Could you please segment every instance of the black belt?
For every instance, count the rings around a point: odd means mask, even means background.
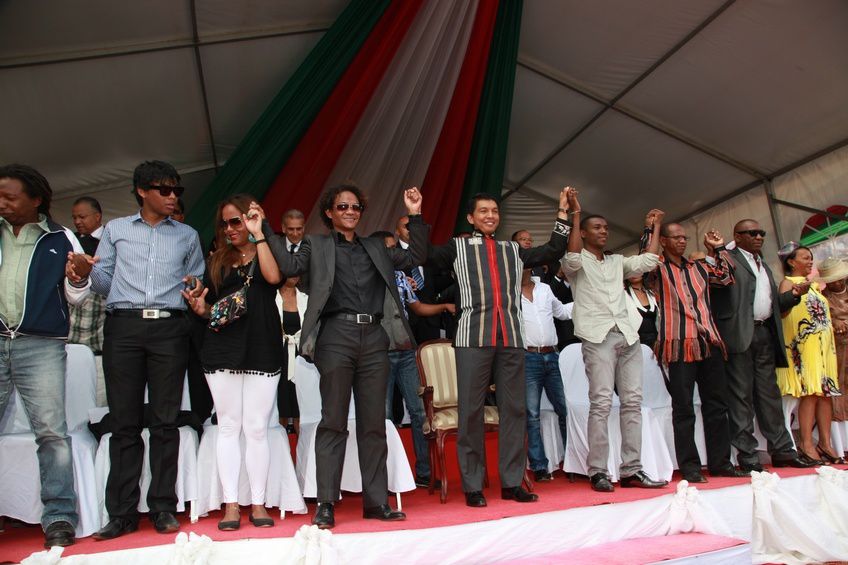
[[[186,312],[185,310],[170,309],[116,309],[114,310],[107,311],[107,315],[118,317],[127,317],[147,319],[163,319],[175,317],[181,317],[185,316]]]
[[[326,317],[330,319],[339,319],[352,322],[359,324],[366,325],[376,324],[380,322],[381,316],[377,316],[369,314],[334,313],[327,316]]]
[[[556,348],[553,346],[543,346],[539,347],[531,346],[526,346],[526,350],[533,353],[537,353],[544,354],[549,353],[556,352]]]

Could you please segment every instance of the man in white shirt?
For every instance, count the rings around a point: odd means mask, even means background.
[[[549,462],[545,455],[542,443],[540,428],[540,405],[542,390],[544,390],[558,417],[563,447],[565,447],[567,431],[566,409],[563,384],[559,367],[559,356],[556,348],[557,335],[553,320],[556,318],[562,320],[570,317],[564,305],[556,298],[548,285],[531,277],[531,269],[524,269],[522,280],[522,315],[525,338],[525,376],[528,446],[528,458],[536,481],[551,481],[552,476],[548,469]]]
[[[588,216],[580,221],[580,206],[575,194],[570,206],[580,230],[572,230],[563,266],[574,293],[573,317],[576,336],[582,340],[582,352],[589,384],[588,465],[592,489],[601,492],[610,492],[614,490],[607,468],[609,445],[607,422],[612,403],[614,385],[620,397],[620,419],[622,442],[620,485],[626,487],[661,488],[668,482],[652,480],[641,468],[641,445],[642,357],[638,334],[641,318],[636,309],[625,297],[624,282],[626,278],[652,271],[659,263],[659,232],[664,212],[654,209],[646,216],[646,225],[653,228],[653,236],[646,254],[628,257],[604,253],[608,232],[608,223],[602,216]]]

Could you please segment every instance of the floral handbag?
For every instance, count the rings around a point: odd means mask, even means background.
[[[252,280],[256,262],[255,258],[251,264],[242,288],[216,301],[211,308],[210,315],[209,328],[216,332],[238,320],[247,313],[247,291]]]

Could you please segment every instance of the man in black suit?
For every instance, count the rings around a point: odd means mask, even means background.
[[[405,190],[404,199],[410,218],[411,245],[409,249],[387,248],[383,239],[359,237],[355,231],[365,207],[364,196],[356,185],[341,185],[327,190],[321,197],[322,220],[330,230],[330,235],[307,235],[297,253],[290,253],[265,221],[263,232],[270,247],[285,277],[296,276],[308,271],[310,278],[310,297],[302,328],[301,352],[304,357],[312,357],[320,373],[322,416],[316,435],[317,510],[312,523],[323,529],[335,526],[333,504],[339,499],[341,475],[348,433],[347,426],[351,389],[354,393],[358,449],[363,488],[364,519],[403,520],[406,514],[391,509],[387,502],[388,487],[386,462],[385,407],[389,365],[388,350],[415,347],[415,342],[405,318],[395,279],[395,270],[406,270],[422,264],[426,260],[429,229],[420,217],[421,195],[417,188]],[[388,333],[380,325],[383,316],[400,316],[402,325]],[[259,206],[253,203],[247,218],[250,222],[263,215]],[[384,312],[384,303],[393,311]],[[385,300],[387,292],[392,300]]]
[[[738,222],[734,228],[735,248],[729,251],[733,263],[732,268],[735,284],[727,287],[711,289],[713,314],[720,333],[728,350],[726,399],[730,424],[731,444],[738,449],[738,464],[743,471],[762,471],[758,456],[753,421],[755,413],[761,430],[767,440],[774,467],[809,467],[814,463],[799,458],[784,422],[781,397],[775,374],[775,366],[787,367],[787,361],[780,312],[786,312],[799,302],[803,289],[798,288],[779,294],[771,270],[762,259],[761,250],[766,233],[755,220],[745,219]]]

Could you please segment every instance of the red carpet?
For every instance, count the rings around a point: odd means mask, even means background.
[[[497,472],[497,439],[495,434],[487,434],[487,458],[489,465],[490,486],[485,492],[489,505],[485,508],[470,508],[465,506],[458,475],[458,468],[455,457],[455,443],[449,441],[447,446],[448,458],[449,490],[447,504],[440,504],[437,490],[431,497],[424,488],[402,495],[403,510],[409,515],[405,522],[385,523],[361,518],[361,499],[358,495],[346,494],[336,510],[336,526],[334,533],[357,533],[440,527],[587,506],[634,501],[674,493],[675,481],[667,488],[655,490],[633,489],[616,489],[615,493],[605,494],[592,491],[586,478],[578,477],[573,484],[560,471],[554,481],[535,484],[535,491],[541,497],[537,503],[523,504],[501,500]],[[221,532],[216,529],[220,513],[216,511],[192,526],[186,513],[177,516],[183,526],[183,531],[206,535],[217,541],[229,541],[248,538],[290,537],[303,525],[310,523],[315,504],[309,504],[310,515],[287,515],[284,521],[277,519],[279,513],[271,512],[277,521],[276,527],[264,529],[254,528],[247,520],[247,510],[243,509],[242,529],[234,532]],[[65,549],[64,556],[173,543],[175,536],[157,534],[149,521],[142,518],[139,531],[114,540],[97,542],[90,538],[79,539],[76,544]],[[18,561],[42,549],[43,537],[40,527],[11,527],[7,524],[6,531],[0,535],[0,562]],[[709,482],[698,486],[701,490],[727,487],[747,483],[750,479],[709,478]],[[790,477],[816,472],[812,470],[778,469],[780,477]],[[408,450],[412,450],[409,429],[403,429],[400,433]]]

